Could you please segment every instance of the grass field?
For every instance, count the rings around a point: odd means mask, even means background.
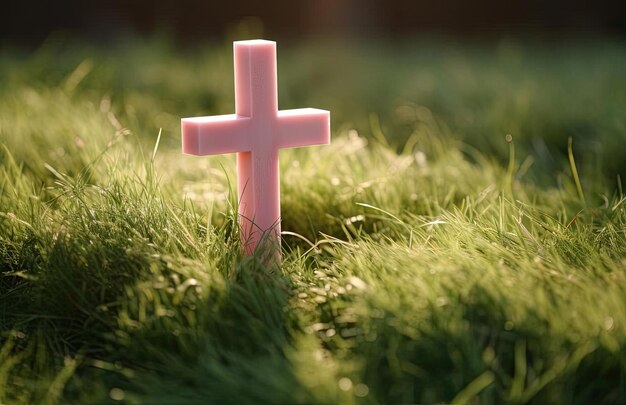
[[[626,201],[621,180],[626,174],[626,47],[621,41],[460,43],[431,42],[278,46],[280,108],[316,107],[332,110],[333,145],[281,151],[284,258],[281,268],[266,268],[255,258],[242,256],[237,240],[234,156],[196,158],[180,154],[180,117],[233,113],[232,53],[227,43],[180,50],[164,41],[96,47],[51,40],[32,54],[5,48],[0,56],[0,403],[294,403],[624,403],[626,399]]]

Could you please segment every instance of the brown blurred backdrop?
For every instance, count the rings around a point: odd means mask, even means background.
[[[0,10],[0,38],[4,44],[36,45],[53,33],[58,32],[91,40],[123,37],[129,35],[149,35],[155,32],[170,34],[177,39],[187,41],[195,39],[220,38],[243,21],[269,38],[282,40],[329,36],[344,38],[395,37],[419,34],[440,35],[464,38],[512,34],[607,35],[622,37],[626,35],[626,1],[608,0],[587,1],[565,0],[477,0],[473,1],[453,0],[388,0],[384,1],[364,0],[319,0],[309,1],[287,0],[263,1],[258,0],[214,1],[181,0],[175,1],[141,0],[108,0],[20,1],[5,1]]]

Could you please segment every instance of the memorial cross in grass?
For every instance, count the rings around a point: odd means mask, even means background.
[[[246,254],[252,255],[258,245],[280,247],[280,186],[278,153],[280,148],[330,144],[330,111],[308,108],[278,111],[277,98],[276,44],[272,41],[260,40],[234,41],[235,114],[181,119],[183,153],[195,155],[207,155],[237,153],[237,162],[239,218],[242,245]]]

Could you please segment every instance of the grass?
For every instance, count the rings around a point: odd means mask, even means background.
[[[456,45],[436,42],[279,48],[281,108],[311,106],[332,109],[333,145],[281,151],[284,258],[281,268],[266,268],[256,258],[243,256],[237,241],[234,156],[195,158],[180,155],[179,117],[233,112],[230,47],[217,45],[179,51],[160,41],[104,49],[52,40],[31,55],[4,49],[0,62],[0,403],[203,403],[209,402],[430,403],[623,403],[626,399],[626,203],[620,178],[626,174],[626,120],[625,48],[622,43],[600,41],[575,45],[518,43]]]

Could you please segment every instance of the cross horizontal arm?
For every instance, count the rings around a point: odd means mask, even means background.
[[[330,144],[330,111],[311,108],[304,108],[298,109],[278,111],[277,121],[277,134],[278,146],[282,148],[309,146],[313,145]]]
[[[250,150],[249,139],[246,135],[249,131],[251,119],[248,117],[241,116],[234,114],[205,117],[184,118],[181,120],[183,152],[192,155],[206,155],[245,152]]]

